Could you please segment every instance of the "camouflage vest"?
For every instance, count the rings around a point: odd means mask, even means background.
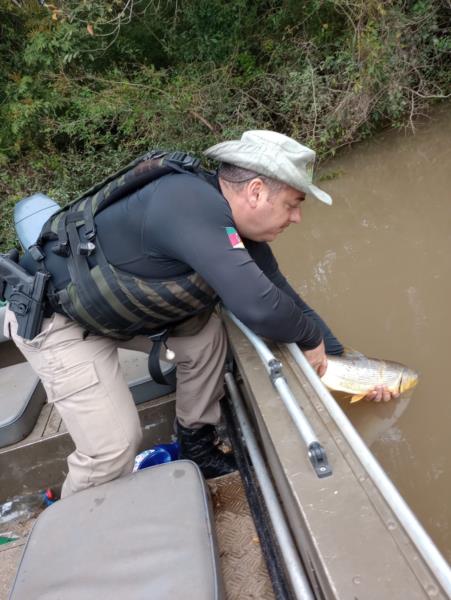
[[[208,316],[213,310],[218,298],[214,291],[195,271],[170,280],[156,281],[136,276],[119,269],[108,263],[96,235],[94,216],[108,206],[162,176],[172,172],[202,174],[198,160],[179,152],[173,153],[153,151],[139,158],[119,172],[89,190],[82,196],[53,215],[45,225],[38,240],[39,245],[50,239],[59,240],[52,251],[67,258],[71,280],[67,288],[50,293],[52,303],[87,330],[91,332],[119,339],[126,339],[138,334],[153,335],[167,328],[182,324],[196,315]],[[96,265],[91,267],[87,256],[92,256]],[[191,327],[185,335],[191,335],[196,332]],[[205,321],[203,317],[198,322],[200,328]],[[84,233],[79,232],[84,226]]]

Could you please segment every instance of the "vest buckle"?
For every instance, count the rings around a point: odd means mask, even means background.
[[[63,257],[68,257],[70,254],[70,247],[68,241],[64,242],[60,242],[57,244],[52,248],[52,252],[57,255]]]
[[[84,256],[89,256],[94,253],[96,249],[96,245],[91,242],[80,242],[77,246],[77,254]]]

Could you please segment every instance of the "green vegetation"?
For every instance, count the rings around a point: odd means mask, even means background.
[[[340,146],[362,139],[383,126],[414,126],[415,119],[434,99],[446,97],[449,87],[449,60],[448,1],[442,0],[150,0],[74,1],[0,0],[0,208],[0,244],[3,249],[12,244],[11,207],[17,199],[39,190],[64,203],[125,162],[152,147],[179,148],[198,153],[212,143],[239,135],[248,128],[271,128],[293,136],[316,148],[321,158],[334,153]]]

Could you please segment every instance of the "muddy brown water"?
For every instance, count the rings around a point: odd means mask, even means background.
[[[319,312],[342,342],[370,356],[395,360],[415,368],[420,374],[420,384],[410,397],[384,405],[364,402],[353,405],[341,402],[342,407],[447,560],[451,562],[451,393],[450,389],[451,359],[451,105],[438,109],[412,133],[390,131],[343,152],[324,168],[324,173],[335,174],[334,178],[320,183],[335,199],[332,208],[310,199],[304,203],[302,224],[290,227],[273,245],[280,266],[296,290]]]

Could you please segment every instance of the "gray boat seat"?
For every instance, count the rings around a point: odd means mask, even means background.
[[[1,391],[0,412],[0,448],[13,444],[25,438],[31,431],[35,425],[46,398],[45,392],[37,376],[27,362],[0,368],[0,387]]]
[[[198,467],[192,462],[183,460],[151,467],[100,486],[79,492],[50,506],[38,518],[27,541],[9,600],[29,600],[33,598],[49,600],[191,600],[212,600],[224,598],[217,549],[207,489]]]

